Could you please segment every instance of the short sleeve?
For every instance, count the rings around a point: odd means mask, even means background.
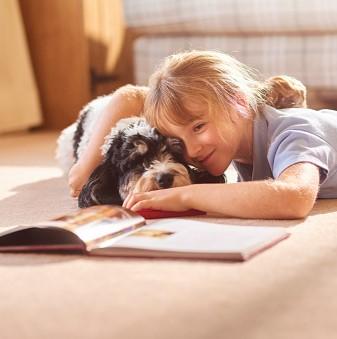
[[[300,162],[309,162],[319,167],[320,171],[320,184],[322,184],[327,178],[329,170],[329,164],[332,152],[331,146],[323,139],[311,133],[300,130],[286,130],[279,134],[270,144],[267,156],[274,178],[277,178],[284,170],[290,166]]]

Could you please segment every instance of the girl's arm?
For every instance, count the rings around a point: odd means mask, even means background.
[[[87,181],[93,171],[100,163],[103,159],[101,153],[101,146],[103,145],[105,136],[109,133],[111,129],[116,123],[120,119],[131,116],[137,116],[142,113],[145,99],[148,89],[147,87],[134,86],[130,85],[127,85],[120,88],[113,93],[109,102],[103,112],[96,128],[88,144],[87,148],[76,164],[74,164],[69,173],[68,178],[68,183],[70,188],[70,192],[73,197],[78,196],[83,186]]]
[[[126,199],[124,206],[136,210],[147,208],[167,210],[181,211],[189,209],[196,209],[211,213],[220,214],[227,217],[267,219],[292,219],[303,218],[308,215],[312,208],[317,196],[319,185],[319,170],[315,165],[308,163],[298,163],[288,168],[275,180],[267,180],[235,183],[231,184],[209,184],[193,185],[132,195]]]

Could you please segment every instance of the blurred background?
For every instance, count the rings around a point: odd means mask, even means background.
[[[333,0],[187,0],[181,1],[161,0],[0,0],[0,134],[36,129],[47,129],[60,130],[74,121],[83,105],[96,96],[106,94],[127,83],[146,84],[149,76],[161,59],[172,53],[188,49],[208,49],[224,51],[260,71],[264,77],[280,74],[292,75],[302,81],[309,89],[309,106],[315,108],[337,108],[337,1]]]

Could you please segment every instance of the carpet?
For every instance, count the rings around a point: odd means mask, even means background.
[[[322,200],[317,202],[310,216],[304,220],[288,221],[267,221],[209,218],[210,221],[247,225],[257,224],[286,227],[292,233],[288,239],[244,263],[237,263],[190,260],[99,258],[76,255],[44,254],[0,254],[0,319],[2,339],[24,338],[147,338],[231,338],[257,339],[300,338],[335,338],[337,331],[336,315],[337,311],[337,200]],[[57,132],[37,131],[2,135],[0,139],[0,227],[44,220],[76,209],[76,200],[69,196],[66,182],[53,157]]]

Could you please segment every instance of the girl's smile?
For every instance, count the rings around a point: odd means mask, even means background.
[[[201,113],[190,123],[183,126],[174,124],[167,121],[166,128],[166,132],[169,136],[179,138],[185,145],[186,156],[187,160],[199,167],[201,167],[213,175],[221,175],[227,168],[230,164],[232,160],[249,163],[251,160],[251,148],[250,146],[252,138],[252,121],[242,118],[242,121],[224,121],[220,130],[219,123],[212,120],[206,110],[200,111],[202,105],[189,102],[188,110]]]
[[[215,151],[216,150],[212,151],[207,155],[206,156],[201,158],[202,159],[197,161],[200,162],[203,166],[207,166],[207,165],[209,161],[211,162],[212,155],[213,155]]]
[[[235,141],[227,144],[220,136],[215,126],[215,124],[209,121],[203,121],[201,125],[199,121],[193,122],[187,126],[170,125],[169,128],[170,135],[179,138],[185,144],[186,158],[196,165],[205,169],[213,175],[221,175],[230,164],[234,150]],[[195,125],[202,126],[195,128]]]

